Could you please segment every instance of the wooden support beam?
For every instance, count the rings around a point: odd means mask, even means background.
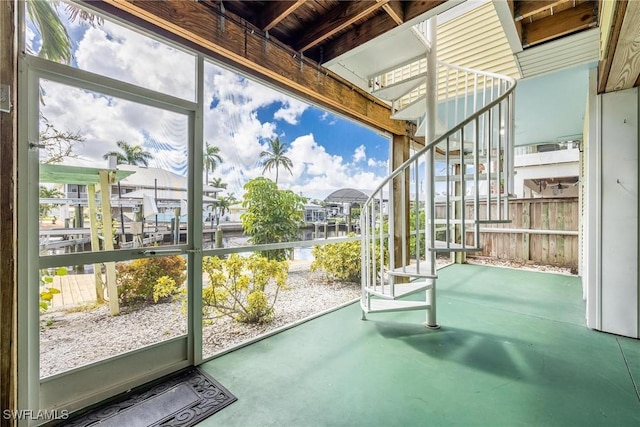
[[[301,5],[305,3],[305,0],[298,0],[294,1],[274,1],[266,2],[261,12],[260,19],[260,26],[263,31],[268,31],[279,23],[280,21],[300,7]]]
[[[345,53],[366,42],[375,38],[396,27],[397,23],[387,14],[379,14],[368,20],[362,24],[351,29],[323,45],[323,61],[327,62]],[[445,2],[445,0],[433,0],[429,1],[415,1],[407,2],[404,6],[404,23],[418,16],[423,14]]]
[[[613,8],[610,28],[606,28],[607,40],[602,40],[603,46],[603,52],[598,67],[598,93],[604,93],[609,79],[611,67],[613,62],[616,49],[619,39],[628,3],[627,0],[612,2]],[[605,17],[600,16],[601,24]],[[601,32],[605,32],[605,28],[601,28]]]
[[[388,0],[377,0],[375,1],[365,0],[354,2],[350,1],[346,2],[342,2],[319,20],[311,25],[311,31],[307,31],[300,35],[300,37],[296,37],[299,41],[295,46],[295,50],[303,52],[319,44],[328,38],[343,30],[359,20],[371,14],[390,1]]]
[[[17,41],[15,25],[17,1],[0,1],[0,84],[10,88],[10,93],[6,94],[13,107],[8,112],[0,112],[0,184],[0,199],[1,203],[0,214],[0,409],[5,410],[17,409],[16,401],[17,389],[17,340],[16,305],[17,283],[16,277],[17,249],[16,183],[17,177],[17,116],[16,112],[17,72]],[[0,416],[0,426],[14,426],[14,421]]]
[[[629,1],[626,9],[623,21],[610,70],[606,86],[606,92],[628,89],[634,86],[640,77],[640,33],[638,30],[638,24],[640,21],[640,2],[636,1]]]
[[[112,182],[110,175],[112,173],[102,169],[99,173],[100,177],[101,208],[102,214],[103,242],[105,251],[114,251],[113,234],[113,224],[111,212],[111,192],[110,190]],[[109,299],[110,315],[118,315],[120,310],[117,291],[115,262],[105,262],[106,273],[107,291]]]
[[[588,2],[545,18],[527,24],[523,24],[523,46],[528,47],[591,27],[597,24],[596,19],[595,3]]]
[[[404,21],[404,10],[403,3],[399,0],[394,0],[387,3],[383,5],[383,9],[389,16],[397,25],[401,25]]]
[[[394,263],[393,268],[401,267],[409,264],[409,251],[410,247],[409,242],[410,216],[409,212],[410,206],[409,194],[410,182],[409,171],[403,175],[400,175],[393,180],[393,200],[394,250]],[[394,170],[408,160],[410,155],[410,139],[406,136],[398,135],[394,135],[392,141],[392,156],[391,163]],[[407,243],[405,249],[406,259],[403,259],[403,249],[400,243],[403,238],[403,226],[405,227],[406,233],[405,237]],[[403,278],[397,277],[396,283],[408,282],[407,278]],[[403,179],[406,193],[402,195],[402,183]],[[402,216],[403,208],[405,214]]]
[[[521,0],[516,2],[516,6],[514,16],[514,21],[519,21],[541,12],[556,6],[568,0]]]
[[[321,107],[326,108],[379,130],[395,134],[406,134],[406,122],[391,119],[389,106],[328,70],[308,60],[303,61],[291,50],[274,40],[265,40],[256,28],[236,17],[222,20],[219,14],[201,3],[180,0],[152,1],[104,0],[100,2],[91,2],[92,6],[121,17],[134,24],[198,50],[245,73],[274,85]]]

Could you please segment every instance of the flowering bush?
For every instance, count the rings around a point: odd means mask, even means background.
[[[223,316],[229,316],[242,323],[262,323],[272,321],[273,309],[279,290],[285,289],[288,272],[288,263],[284,261],[277,261],[256,255],[244,258],[232,253],[226,261],[216,257],[203,257],[203,270],[208,276],[208,285],[203,290],[203,317],[208,318]]]

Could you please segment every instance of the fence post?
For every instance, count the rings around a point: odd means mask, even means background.
[[[530,234],[524,232],[522,242],[522,250],[524,261],[530,261]],[[523,221],[522,228],[526,229],[530,229],[530,210],[531,202],[528,201],[523,204]]]

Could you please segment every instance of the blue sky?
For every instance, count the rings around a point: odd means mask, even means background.
[[[258,153],[266,149],[269,140],[277,136],[290,146],[289,156],[295,164],[292,173],[280,170],[279,185],[311,198],[322,198],[340,187],[372,189],[387,173],[389,139],[376,132],[233,73],[212,63],[205,65],[205,102],[211,106],[205,113],[204,141],[219,146],[224,163],[211,175],[229,183],[229,191],[240,196],[244,183],[249,179],[263,174]],[[99,166],[103,164],[102,153],[117,149],[115,143],[122,139],[133,145],[141,145],[155,156],[150,166],[168,168],[178,173],[184,173],[187,133],[185,117],[129,102],[53,83],[41,82],[46,97],[42,111],[50,122],[61,130],[77,131],[87,138],[85,143],[77,148],[78,159],[69,159],[68,164]],[[195,75],[195,57],[108,21],[96,28],[78,22],[69,23],[61,5],[60,14],[74,41],[72,66],[194,101]],[[27,48],[38,53],[40,42],[37,28],[30,24],[27,29]],[[275,172],[265,174],[273,180]]]

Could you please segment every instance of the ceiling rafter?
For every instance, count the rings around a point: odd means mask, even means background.
[[[354,23],[379,9],[391,0],[373,1],[341,2],[340,6],[333,9],[319,20],[315,22],[311,25],[311,31],[306,31],[295,39],[301,40],[294,46],[295,50],[303,52],[321,43],[328,38],[350,26]]]
[[[383,9],[389,16],[397,25],[401,25],[404,21],[404,10],[403,3],[399,0],[393,0],[383,5]]]
[[[519,21],[546,10],[555,7],[560,4],[567,0],[521,0],[516,2],[515,15],[515,21]]]
[[[586,2],[575,7],[532,22],[523,24],[523,46],[528,47],[591,27],[597,25],[596,2]]]
[[[258,26],[264,31],[268,31],[278,24],[283,19],[292,13],[302,5],[306,0],[297,0],[295,1],[274,1],[266,2],[260,13],[259,24]]]
[[[381,35],[397,26],[395,21],[386,13],[377,15],[360,25],[354,27],[348,31],[329,41],[323,45],[323,63],[331,60],[351,50],[360,45]],[[404,12],[404,23],[423,14],[446,2],[446,0],[432,0],[430,1],[414,1],[408,2],[403,6]]]

